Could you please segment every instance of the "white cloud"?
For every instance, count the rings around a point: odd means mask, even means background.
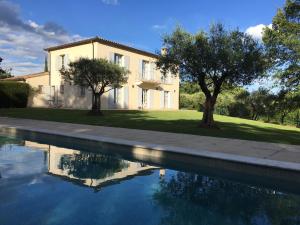
[[[103,3],[109,5],[118,5],[119,3],[119,1],[117,0],[102,0]]]
[[[168,30],[173,28],[174,27],[176,23],[174,19],[172,18],[168,18],[166,21],[160,24],[155,24],[151,26],[151,29],[155,31],[160,33],[163,32],[168,31]]]
[[[25,21],[21,19],[19,6],[10,2],[4,1],[0,1],[0,55],[3,59],[3,66],[7,68],[12,68],[12,74],[17,75],[27,73],[38,72],[43,70],[45,53],[43,49],[47,47],[70,42],[82,39],[81,35],[71,35],[62,27],[56,23],[50,22],[43,24],[39,24],[36,22],[31,20]]]
[[[258,24],[260,25],[252,26],[248,27],[245,32],[246,33],[254,38],[258,40],[262,40],[263,30],[266,26],[267,27],[271,28],[272,26],[272,24],[266,25],[262,24]]]

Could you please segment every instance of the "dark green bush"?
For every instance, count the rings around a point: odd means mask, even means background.
[[[0,84],[0,108],[23,108],[27,106],[28,98],[30,94],[31,90],[30,86],[26,83],[22,83],[13,81],[1,81]]]

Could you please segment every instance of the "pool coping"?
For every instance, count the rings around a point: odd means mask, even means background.
[[[65,136],[66,137],[83,139],[87,140],[103,142],[122,145],[131,146],[137,148],[149,149],[159,151],[171,153],[183,154],[206,158],[221,160],[238,163],[249,164],[247,165],[266,167],[284,170],[289,170],[293,171],[300,172],[300,163],[289,162],[269,159],[246,156],[227,153],[217,152],[195,149],[193,148],[173,146],[169,145],[153,144],[139,141],[135,141],[118,138],[101,136],[97,135],[98,136],[87,134],[69,133],[61,132],[58,130],[52,130],[22,126],[14,125],[0,125],[1,129],[5,128],[35,132],[53,135]]]

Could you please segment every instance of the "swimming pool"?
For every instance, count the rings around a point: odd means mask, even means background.
[[[300,224],[300,187],[297,175],[289,172],[268,170],[264,168],[251,168],[236,164],[224,164],[214,161],[181,155],[169,154],[162,155],[149,150],[133,149],[128,146],[121,146],[34,133],[25,132],[21,135],[7,136],[0,136],[0,224],[8,225],[13,224],[73,224],[99,224],[103,225],[110,224],[203,224],[207,225],[234,224],[279,224],[288,225]]]

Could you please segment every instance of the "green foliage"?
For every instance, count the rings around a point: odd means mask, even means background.
[[[180,107],[180,108],[187,109],[192,109],[196,110],[203,111],[203,102],[205,101],[205,97],[203,93],[198,92],[198,93],[189,94],[187,93],[180,93],[179,103]]]
[[[25,83],[16,82],[10,81],[1,81],[0,84],[0,108],[14,108],[14,107],[18,108],[22,108],[27,106],[28,98],[31,92],[31,89],[29,85]]]
[[[300,83],[300,15],[300,0],[287,0],[283,9],[279,9],[272,22],[272,28],[266,28],[264,32],[263,39],[268,51],[268,55],[270,60],[272,69],[275,71],[276,75],[281,81],[282,85],[294,89],[299,87]]]
[[[0,57],[0,80],[3,79],[7,78],[12,77],[10,70],[7,70],[1,67],[1,63],[3,60],[4,59]]]
[[[277,111],[280,116],[280,121],[283,125],[284,124],[286,116],[290,113],[292,112],[300,109],[300,92],[290,92],[283,90],[281,90],[276,97],[275,104],[276,111]]]
[[[72,62],[68,65],[68,68],[64,68],[60,71],[62,75],[66,82],[69,82],[82,87],[87,87],[91,88],[93,95],[93,106],[92,110],[97,113],[100,113],[101,107],[101,96],[106,92],[114,88],[118,88],[127,81],[127,74],[130,72],[126,69],[105,59],[98,59],[80,58],[79,60]]]
[[[203,117],[202,124],[209,127],[213,124],[213,113],[215,104],[216,104],[218,95],[225,89],[229,87],[249,84],[254,80],[263,76],[266,66],[266,62],[262,46],[250,36],[238,30],[227,31],[222,24],[211,25],[209,32],[201,31],[195,34],[191,34],[185,31],[181,28],[177,28],[171,35],[164,36],[164,45],[166,49],[165,54],[160,54],[157,65],[165,74],[168,70],[175,74],[180,73],[182,80],[192,82],[198,84],[206,98]]]
[[[180,92],[184,93],[191,94],[197,93],[201,91],[200,86],[196,83],[186,81],[181,83],[180,84]]]
[[[45,57],[44,66],[44,72],[48,72],[48,61],[47,57]]]

